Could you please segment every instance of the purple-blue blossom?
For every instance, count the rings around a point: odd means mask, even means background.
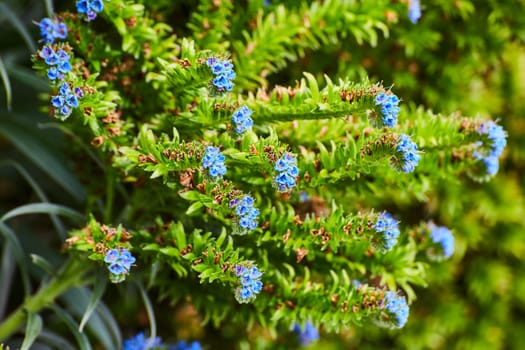
[[[253,126],[253,121],[251,117],[252,111],[247,106],[243,105],[235,111],[232,116],[232,121],[235,125],[235,131],[238,133],[243,133],[247,130]]]
[[[218,147],[208,146],[202,161],[202,164],[205,169],[208,169],[209,177],[216,178],[221,177],[226,174],[226,168],[224,162],[225,158],[220,152]]]
[[[375,101],[375,105],[379,107],[380,118],[374,119],[374,126],[379,128],[386,127],[393,127],[397,124],[399,111],[400,110],[398,106],[400,101],[396,95],[392,93],[387,94],[383,92],[376,96]]]
[[[132,265],[136,260],[127,249],[123,248],[118,249],[112,249],[107,251],[105,256],[104,261],[108,266],[108,270],[114,275],[123,275],[128,274],[130,270]]]
[[[491,176],[495,175],[499,169],[499,162],[498,158],[502,155],[506,145],[507,134],[504,129],[493,121],[490,120],[481,124],[477,129],[478,134],[482,136],[482,141],[476,144],[476,149],[473,153],[474,158],[481,162],[483,165],[487,174]]]
[[[236,288],[235,292],[235,296],[236,300],[240,303],[248,303],[254,300],[259,292],[262,290],[263,284],[261,280],[262,272],[255,266],[248,267],[239,265],[235,266],[235,274],[239,279],[240,285]]]
[[[397,293],[392,291],[388,291],[385,295],[383,302],[383,314],[379,317],[381,317],[381,321],[379,324],[388,328],[400,328],[404,327],[408,319],[409,313],[409,308],[406,301],[405,297],[397,294]]]
[[[233,65],[230,61],[217,58],[213,57],[209,57],[206,62],[207,65],[210,69],[215,78],[212,81],[213,86],[220,92],[227,91],[231,91],[233,88],[233,81],[236,76]]]
[[[429,251],[429,256],[438,260],[442,258],[447,258],[451,257],[454,251],[454,244],[455,240],[453,235],[451,231],[447,227],[441,226],[436,226],[430,223],[430,238],[432,242],[435,247]]]
[[[408,11],[408,16],[410,20],[413,24],[416,24],[421,16],[420,0],[409,0]]]
[[[230,208],[235,208],[235,212],[237,219],[237,226],[235,233],[242,235],[247,233],[257,227],[257,219],[259,215],[259,209],[254,207],[254,199],[250,196],[246,195],[240,199],[234,199],[230,201]]]
[[[72,70],[72,66],[70,62],[70,56],[64,49],[59,46],[58,47],[55,45],[56,49],[49,44],[45,44],[42,48],[38,53],[38,56],[43,59],[45,63],[49,66],[47,73],[48,78],[51,80],[63,80],[66,73]]]
[[[59,94],[51,97],[51,104],[55,110],[55,115],[62,119],[66,118],[71,114],[73,109],[79,107],[79,103],[78,99],[83,97],[83,93],[81,89],[77,87],[72,90],[67,82],[63,82],[60,86],[59,90]]]
[[[294,324],[293,331],[296,333],[301,346],[307,346],[312,342],[319,340],[319,333],[317,328],[309,321],[307,321],[303,329],[298,323]]]
[[[150,338],[151,337],[146,337],[144,333],[140,332],[135,336],[124,341],[122,350],[150,350],[159,349],[164,346],[162,342],[160,337]]]
[[[372,242],[374,245],[376,247],[383,250],[390,250],[397,242],[400,232],[398,225],[398,221],[393,218],[389,213],[385,212],[379,215],[373,229],[379,234],[373,238]]]
[[[274,168],[278,173],[274,178],[274,181],[279,192],[286,192],[290,190],[296,186],[296,179],[299,174],[299,170],[297,166],[297,161],[295,157],[288,153],[285,153],[281,158],[276,161]]]
[[[98,13],[102,12],[104,8],[104,4],[103,0],[79,0],[76,2],[77,12],[80,14],[86,15],[86,20],[90,21],[94,20],[97,16]]]
[[[43,42],[49,44],[53,43],[57,39],[66,39],[68,33],[67,26],[60,20],[56,18],[50,19],[52,18],[43,18],[40,22],[36,23],[39,27]]]
[[[189,343],[183,340],[178,342],[173,346],[168,349],[171,350],[202,350],[202,348],[200,342],[196,341]]]
[[[396,150],[398,154],[398,158],[396,164],[399,169],[406,173],[413,172],[415,168],[418,164],[420,157],[417,146],[411,139],[408,135],[401,134],[397,141]]]

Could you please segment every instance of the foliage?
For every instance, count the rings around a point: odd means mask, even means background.
[[[10,111],[1,112],[0,131],[10,146],[1,152],[21,160],[3,162],[6,179],[18,189],[0,215],[1,244],[0,339],[12,347],[31,348],[191,348],[286,349],[309,345],[318,348],[521,348],[523,251],[522,141],[521,102],[524,22],[512,14],[524,4],[462,1],[311,1],[203,0],[196,2],[121,0],[62,1],[56,14],[50,0],[35,8],[29,19],[21,15],[30,2],[1,3],[1,19],[10,23],[0,58],[0,71]],[[18,217],[45,213],[52,220],[39,226]],[[27,49],[19,48],[12,35],[24,38]],[[39,45],[30,33],[42,35]],[[34,129],[43,120],[47,129]],[[34,74],[28,70],[30,53]],[[41,118],[45,111],[54,121]]]

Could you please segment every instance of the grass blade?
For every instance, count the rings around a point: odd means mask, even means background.
[[[99,274],[96,280],[93,292],[89,303],[83,316],[79,326],[79,331],[82,332],[85,325],[89,319],[91,315],[96,308],[100,301],[102,296],[105,291],[107,284],[107,278],[105,275]]]
[[[22,166],[14,161],[8,160],[3,162],[0,162],[0,166],[5,165],[9,165],[14,167],[24,178],[35,192],[38,198],[43,202],[50,203],[47,197],[43,191],[38,184]],[[57,215],[51,214],[50,216],[53,223],[56,229],[60,236],[61,240],[65,240],[66,236],[66,230],[64,226],[60,220]]]
[[[92,293],[89,288],[75,288],[68,291],[59,298],[65,303],[67,310],[77,318],[81,318],[85,312],[86,308],[92,298]],[[115,345],[114,339],[111,334],[106,323],[101,318],[98,312],[94,312],[91,316],[85,326],[92,338],[98,339],[105,349],[116,349],[121,348]]]
[[[68,350],[76,350],[76,347],[75,347],[66,339],[52,332],[45,329],[43,329],[39,337],[40,341],[44,342],[50,345],[55,349]]]
[[[55,277],[57,276],[56,269],[46,260],[42,257],[36,254],[31,254],[31,258],[33,263],[37,266],[39,267],[47,273],[52,276]]]
[[[5,66],[1,57],[0,58],[0,77],[2,80],[6,94],[6,98],[7,110],[11,112],[12,102],[12,91],[10,82],[8,74]]]
[[[24,253],[19,241],[15,233],[11,230],[9,226],[0,221],[0,233],[2,233],[7,240],[6,244],[10,245],[15,258],[18,264],[26,297],[30,295],[31,289],[31,284],[29,279],[28,268],[25,259]]]
[[[83,188],[71,171],[64,166],[64,163],[57,153],[52,151],[49,143],[45,142],[41,130],[35,129],[33,124],[23,122],[24,119],[28,120],[28,116],[4,112],[0,112],[0,134],[2,134],[18,149],[32,161],[36,165],[46,173],[60,186],[75,199],[79,202],[85,201],[85,193]],[[34,118],[39,120],[39,115]]]
[[[13,11],[4,3],[0,3],[0,24],[5,19],[11,23],[19,32],[26,43],[28,47],[31,52],[36,52],[36,47],[29,32],[24,25]]]
[[[46,10],[48,17],[53,17],[53,15],[54,13],[52,0],[44,0],[46,8]]]
[[[41,332],[43,323],[41,318],[37,313],[28,312],[28,319],[27,323],[25,336],[20,350],[29,350],[38,336]]]
[[[34,214],[53,214],[65,216],[75,220],[84,221],[87,219],[82,214],[74,210],[64,206],[50,203],[32,203],[17,207],[11,210],[5,214],[0,218],[0,223],[4,222],[8,220],[17,216],[23,215]]]
[[[0,289],[0,319],[1,321],[4,317],[7,303],[11,284],[15,266],[11,249],[9,242],[5,241],[4,247],[3,247],[2,260],[0,268],[0,286],[3,286]]]
[[[150,321],[150,336],[153,340],[156,336],[156,322],[154,312],[151,301],[148,296],[146,291],[143,285],[139,282],[137,282],[138,287],[141,294],[148,317]]]
[[[78,326],[72,316],[57,306],[53,304],[51,307],[58,317],[62,319],[69,329],[73,334],[79,346],[80,350],[92,350],[91,346],[85,333],[81,333],[77,330]]]

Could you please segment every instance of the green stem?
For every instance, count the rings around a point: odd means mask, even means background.
[[[2,323],[0,325],[0,341],[4,341],[21,328],[25,322],[27,317],[27,312],[38,313],[40,310],[49,305],[59,296],[71,287],[80,285],[84,282],[84,278],[85,267],[82,262],[75,259],[70,259],[66,264],[58,276],[52,279],[50,283],[44,285],[33,295],[26,299],[24,303]]]

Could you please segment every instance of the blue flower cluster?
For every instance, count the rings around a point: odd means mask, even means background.
[[[507,134],[504,129],[493,121],[487,121],[489,122],[482,123],[477,130],[480,135],[484,136],[489,140],[486,144],[488,150],[476,150],[473,155],[477,159],[482,161],[485,166],[488,175],[495,175],[499,169],[499,163],[498,159],[503,152],[507,142],[506,140]],[[486,143],[479,143],[478,146],[484,145]]]
[[[197,341],[192,341],[194,342],[189,343],[185,341],[180,341],[173,346],[168,349],[173,350],[202,350],[201,344]]]
[[[429,250],[429,257],[439,260],[443,258],[447,258],[451,257],[454,251],[454,237],[451,232],[447,227],[441,226],[437,226],[430,224],[431,231],[430,234],[430,238],[432,242],[440,247],[440,253],[436,253],[434,249]]]
[[[236,78],[236,74],[233,68],[233,64],[229,61],[216,58],[212,57],[209,57],[206,62],[208,67],[210,67],[211,71],[215,77],[212,82],[219,92],[226,91],[230,91],[233,89],[233,85],[232,80]]]
[[[254,300],[257,294],[262,290],[263,284],[260,279],[262,275],[258,268],[254,266],[249,268],[244,266],[237,265],[235,268],[235,272],[236,276],[240,278],[241,285],[235,289],[235,296],[236,300],[240,303],[248,303]]]
[[[408,173],[413,172],[418,163],[420,159],[420,155],[417,153],[418,151],[417,145],[413,142],[409,136],[404,134],[399,137],[397,144],[396,150],[400,155],[401,160],[398,160],[397,165],[402,171]]]
[[[226,174],[226,168],[224,162],[225,158],[220,152],[218,147],[210,146],[206,148],[206,151],[202,161],[202,165],[205,169],[209,169],[209,175],[214,178],[216,177],[220,177]]]
[[[372,242],[377,241],[374,245],[378,248],[382,250],[389,250],[397,243],[397,239],[400,234],[398,223],[389,213],[385,212],[380,214],[374,226],[375,231],[381,234],[380,236],[375,238]]]
[[[51,103],[55,110],[55,114],[63,119],[67,118],[71,113],[73,108],[78,108],[79,104],[78,98],[83,98],[83,93],[81,89],[77,87],[72,90],[67,82],[63,82],[59,89],[59,95],[53,96],[51,99]]]
[[[50,67],[47,72],[47,75],[50,80],[63,80],[66,73],[72,70],[72,67],[70,61],[70,55],[60,47],[56,52],[51,45],[47,44],[39,51],[39,55],[45,62]]]
[[[143,332],[139,332],[136,336],[129,339],[125,340],[123,346],[123,350],[151,350],[163,347],[163,345],[160,337],[150,338],[146,337]]]
[[[85,14],[88,21],[92,21],[96,18],[98,13],[102,12],[104,7],[104,3],[103,0],[78,0],[76,3],[77,11],[81,14]]]
[[[236,198],[236,199],[231,200],[229,204],[230,208],[235,207],[235,212],[237,216],[238,224],[241,230],[235,233],[239,234],[244,234],[256,228],[257,226],[257,218],[259,214],[259,210],[253,206],[254,202],[253,198],[247,195],[240,199]]]
[[[375,101],[375,105],[380,107],[381,119],[375,119],[375,126],[381,128],[385,126],[388,127],[393,127],[397,124],[399,111],[400,110],[398,106],[400,101],[396,95],[391,93],[389,94],[382,92],[376,96]]]
[[[402,328],[406,323],[408,319],[409,312],[409,308],[407,304],[405,296],[401,296],[394,292],[388,291],[385,296],[383,310],[386,311],[387,317],[381,321],[385,323],[381,324],[390,328]]]
[[[251,117],[252,113],[252,112],[247,106],[243,105],[234,112],[232,116],[232,122],[236,124],[235,129],[237,133],[242,133],[253,126],[253,121]]]
[[[409,0],[408,15],[408,16],[410,20],[413,24],[416,24],[421,16],[420,0]]]
[[[309,321],[307,321],[303,330],[300,325],[296,323],[293,328],[293,332],[297,333],[299,342],[300,342],[301,346],[308,346],[311,342],[316,341],[319,339],[319,333],[317,328],[313,326],[313,324]]]
[[[43,37],[43,41],[49,44],[53,43],[55,39],[66,39],[68,32],[67,27],[64,23],[57,19],[44,18],[40,22],[36,23],[39,27],[41,36]]]
[[[296,186],[296,179],[299,173],[297,166],[297,162],[296,158],[288,153],[285,153],[281,158],[276,161],[274,168],[278,173],[274,180],[277,186],[278,192],[285,192],[290,190]]]
[[[111,273],[115,275],[124,275],[128,273],[132,265],[136,260],[127,249],[122,248],[118,250],[116,249],[112,249],[107,252],[105,256],[104,261],[109,265],[108,268]]]

